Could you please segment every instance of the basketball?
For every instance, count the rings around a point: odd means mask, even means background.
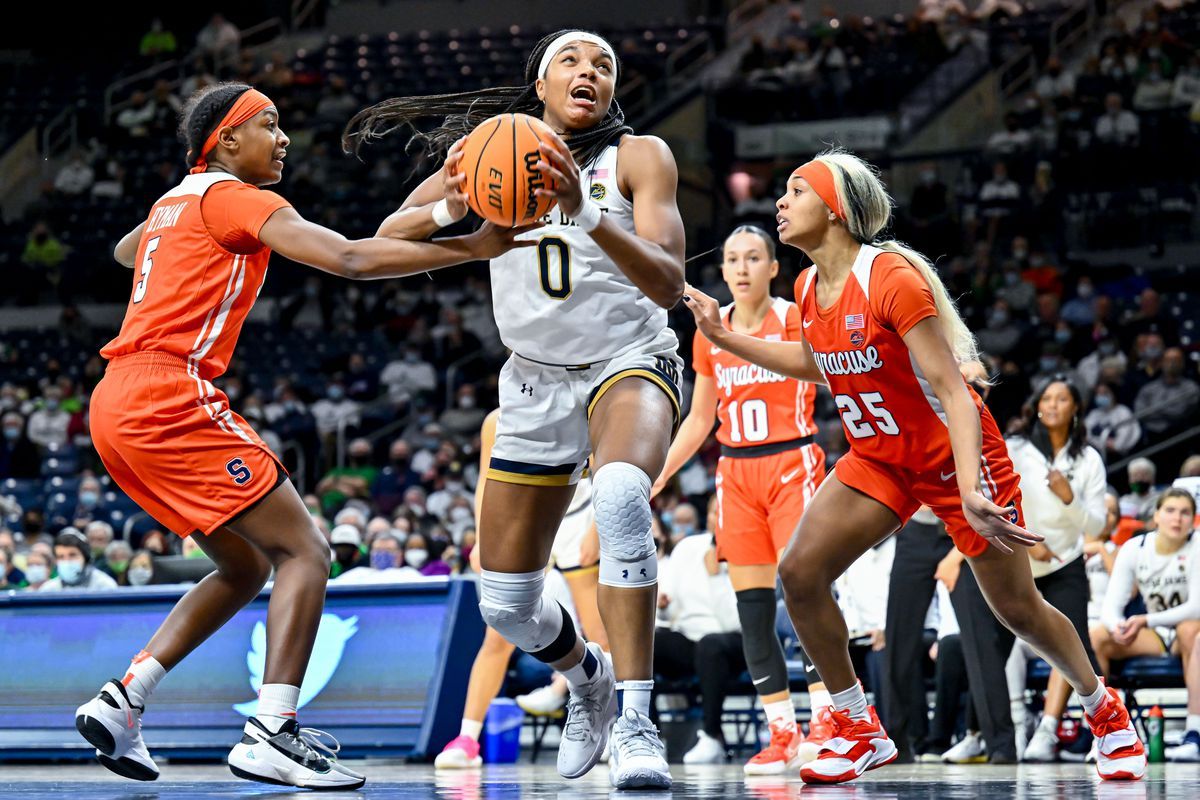
[[[466,188],[469,206],[473,212],[499,226],[514,227],[535,222],[548,212],[556,203],[552,198],[540,197],[534,193],[540,188],[554,189],[536,168],[539,158],[538,145],[540,141],[550,141],[552,130],[540,120],[529,115],[508,113],[495,116],[478,125],[464,143],[460,168],[467,177]]]

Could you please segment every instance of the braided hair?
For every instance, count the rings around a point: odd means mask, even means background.
[[[178,130],[178,137],[187,147],[186,163],[189,168],[195,167],[205,142],[214,129],[229,111],[240,96],[251,88],[248,84],[237,82],[222,82],[199,89],[188,99],[181,112]]]
[[[535,87],[541,60],[549,44],[570,30],[560,30],[543,37],[533,48],[524,68],[525,86],[502,86],[457,93],[391,98],[362,110],[349,121],[343,134],[342,143],[345,153],[360,155],[363,145],[405,127],[412,131],[407,148],[422,147],[441,159],[456,140],[468,134],[486,119],[502,113],[522,113],[541,118],[545,105],[537,96]],[[591,163],[609,146],[634,130],[625,124],[624,114],[614,96],[603,119],[595,126],[584,131],[572,132],[567,142],[577,163],[582,167]],[[417,120],[442,117],[442,124],[427,132],[417,130]],[[619,78],[621,66],[618,59],[614,67]]]

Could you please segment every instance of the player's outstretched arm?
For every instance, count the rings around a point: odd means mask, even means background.
[[[958,485],[966,517],[976,531],[1003,552],[1012,553],[1009,543],[1031,547],[1044,539],[1018,526],[1009,519],[1009,509],[1001,507],[987,499],[982,492],[980,470],[982,446],[982,437],[979,412],[965,384],[957,362],[936,316],[929,316],[914,325],[903,337],[905,342],[945,411],[954,459]]]
[[[699,329],[713,344],[751,362],[782,375],[811,383],[826,384],[825,378],[818,367],[807,341],[770,341],[730,331],[721,323],[718,301],[690,285],[686,285],[683,300],[693,314]]]
[[[681,424],[677,434],[669,449],[663,469],[653,484],[651,496],[657,496],[676,472],[697,452],[713,429],[716,415],[717,399],[717,391],[714,379],[708,375],[697,374],[693,389],[689,413]]]
[[[259,239],[270,248],[290,259],[342,277],[363,280],[399,277],[428,271],[475,260],[489,260],[515,247],[530,246],[536,243],[517,241],[514,237],[539,226],[503,229],[487,224],[471,235],[428,241],[410,241],[393,238],[348,239],[341,234],[302,218],[292,207],[277,210],[261,228]]]
[[[599,225],[589,232],[591,237],[633,283],[650,299],[663,308],[672,308],[683,294],[685,237],[684,228],[676,202],[678,172],[673,156],[664,142],[656,137],[627,136],[620,146],[620,172],[628,176],[628,184],[632,194],[635,235],[601,216]],[[538,165],[539,171],[554,179],[555,190],[537,189],[538,196],[555,198],[564,214],[573,220],[588,200],[584,199],[580,171],[565,143],[556,136],[553,145],[542,143],[539,147],[542,158]]]
[[[464,137],[450,147],[444,167],[426,181],[434,181],[434,188],[428,189],[429,201],[423,204],[411,202],[413,196],[421,192],[420,186],[401,207],[386,218],[376,233],[376,237],[386,237],[413,240],[427,239],[443,227],[463,219],[468,212],[465,174],[456,172],[460,160]],[[439,178],[441,191],[434,196]],[[444,200],[445,204],[440,210],[437,206]]]
[[[145,221],[123,237],[114,248],[114,259],[124,267],[132,269],[135,265],[136,255],[145,225]]]

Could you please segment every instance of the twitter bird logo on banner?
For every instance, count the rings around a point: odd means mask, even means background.
[[[332,613],[324,613],[321,618],[312,653],[300,690],[298,708],[303,708],[324,689],[333,676],[341,661],[346,644],[357,632],[358,616],[343,619]],[[267,650],[265,624],[260,621],[252,628],[251,647],[247,655],[247,664],[250,674],[250,685],[256,693],[261,689]],[[238,713],[248,717],[256,712],[258,702],[256,698],[233,706]]]

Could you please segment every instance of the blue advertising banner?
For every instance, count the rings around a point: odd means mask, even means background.
[[[303,725],[326,730],[340,739],[346,754],[379,753],[417,755],[436,751],[457,733],[468,673],[483,633],[473,582],[451,579],[387,585],[330,587],[313,653],[301,690],[299,718]],[[7,593],[0,596],[0,758],[90,757],[92,752],[74,729],[74,710],[110,678],[120,676],[187,587],[125,588],[115,592]],[[238,740],[245,717],[254,713],[265,660],[266,591],[167,675],[155,693],[142,723],[150,751],[167,756],[221,757]]]

